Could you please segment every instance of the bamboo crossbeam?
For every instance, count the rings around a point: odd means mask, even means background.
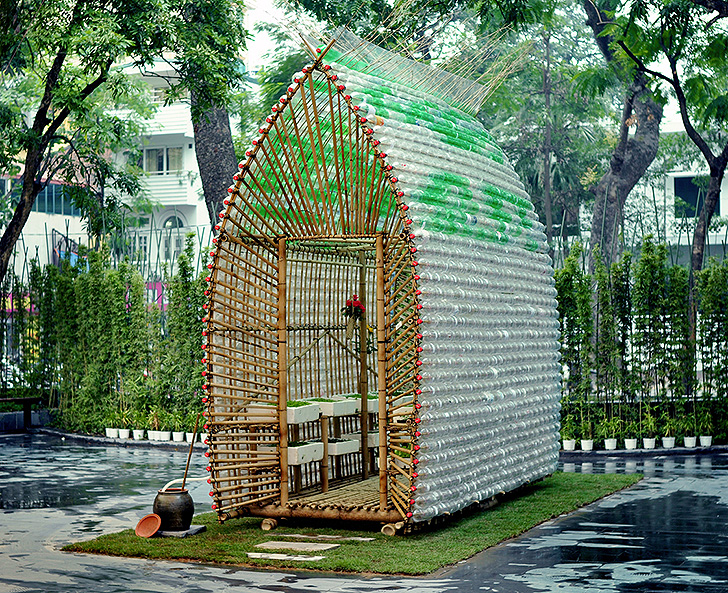
[[[278,386],[274,383],[264,383],[258,380],[239,377],[224,377],[231,382],[229,383],[220,383],[216,381],[209,381],[208,385],[210,389],[219,388],[223,390],[227,389],[237,391],[244,391],[248,393],[268,394],[272,392],[265,389],[276,390]],[[262,388],[250,388],[239,386],[240,383],[256,385]]]
[[[244,513],[240,513],[235,510],[244,507],[254,505],[260,502],[277,498],[281,495],[278,491],[274,491],[273,493],[261,496],[258,496],[221,508],[222,513],[225,520],[240,516]],[[232,511],[226,511],[226,509],[235,509]]]
[[[239,371],[241,366],[249,370],[252,365],[256,367],[255,373],[268,378],[273,378],[277,377],[277,366],[273,366],[272,364],[265,364],[261,362],[255,361],[249,358],[231,356],[226,359],[232,361],[232,365],[218,360],[215,361],[215,369],[221,368]],[[271,371],[271,373],[261,373],[257,368]],[[268,362],[271,362],[267,359],[259,359]],[[214,374],[221,374],[218,370]]]
[[[274,259],[269,259],[260,254],[261,248],[272,257],[276,257],[267,244],[262,242],[260,237],[246,232],[242,235],[238,236],[229,233],[221,232],[218,237],[219,242],[223,241],[233,243],[258,260],[269,266],[271,269],[275,270],[277,265]],[[258,248],[254,250],[253,246]]]
[[[257,487],[273,485],[277,485],[279,482],[276,475],[275,479],[261,481],[254,483],[249,484],[249,487]],[[221,501],[232,500],[240,497],[239,491],[238,493],[231,494],[224,496],[218,496],[217,499]],[[240,488],[236,486],[226,487],[223,491],[228,492],[232,492]],[[280,495],[283,496],[283,490],[281,489]]]

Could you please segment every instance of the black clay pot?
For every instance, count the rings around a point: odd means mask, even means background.
[[[164,491],[159,490],[153,505],[153,512],[161,517],[161,523],[160,530],[165,531],[185,531],[189,529],[194,513],[194,505],[193,500],[186,489],[176,488],[170,488]]]

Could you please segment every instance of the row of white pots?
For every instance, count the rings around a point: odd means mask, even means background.
[[[147,439],[151,441],[161,441],[184,442],[190,443],[194,441],[197,433],[180,431],[161,431],[138,429],[105,428],[106,438],[128,439],[132,438],[135,440],[144,440],[146,431]],[[204,436],[200,434],[200,439],[204,441]]]
[[[288,407],[286,411],[288,424],[301,424],[317,420],[321,414],[330,417],[339,417],[352,415],[358,413],[360,409],[360,400],[349,396],[334,396],[330,398],[320,398],[309,400],[296,400],[296,405]],[[248,420],[263,422],[273,422],[277,417],[277,408],[274,404],[257,403],[247,406],[246,411]],[[378,409],[378,400],[370,399],[368,403],[368,411],[374,414]]]
[[[712,444],[712,436],[702,436],[698,437],[684,437],[684,446],[687,448],[693,448],[697,446],[697,441],[699,437],[700,447],[710,447]],[[644,449],[655,449],[657,438],[642,438],[642,444]],[[625,450],[632,450],[637,449],[638,438],[625,438]],[[564,439],[562,448],[566,451],[573,451],[576,447],[576,439]],[[581,439],[580,443],[582,451],[592,451],[594,441],[591,439]],[[675,437],[662,437],[662,448],[671,448],[675,447]],[[605,450],[616,450],[617,446],[617,438],[604,440]]]

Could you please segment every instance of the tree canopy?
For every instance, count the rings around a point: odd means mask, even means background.
[[[171,97],[187,88],[194,94],[193,116],[198,118],[214,106],[226,104],[229,86],[242,75],[237,56],[244,40],[244,32],[236,16],[237,3],[232,0],[64,0],[3,0],[0,18],[2,25],[0,36],[0,173],[18,177],[17,203],[0,241],[0,280],[4,278],[14,246],[27,221],[38,193],[54,178],[75,188],[73,198],[88,216],[115,208],[114,198],[105,191],[107,187],[132,195],[139,194],[138,172],[133,165],[114,162],[112,154],[137,143],[139,123],[116,116],[107,109],[116,104],[133,105],[141,115],[143,107],[135,102],[130,73],[150,67],[157,58],[167,59],[178,75],[171,83]],[[114,68],[119,64],[127,64],[130,68]]]

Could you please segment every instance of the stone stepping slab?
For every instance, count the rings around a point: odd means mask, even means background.
[[[284,549],[289,550],[293,550],[305,552],[321,552],[339,547],[339,544],[333,543],[306,542],[288,541],[268,541],[256,545],[255,547],[272,550]]]
[[[373,541],[376,539],[372,537],[347,537],[335,535],[315,535],[293,534],[287,534],[279,533],[277,537],[287,537],[299,539],[326,540],[349,541],[357,541],[362,542]]]
[[[324,559],[324,556],[291,555],[280,553],[264,553],[248,552],[247,556],[252,559],[282,560],[309,561],[318,561]]]

